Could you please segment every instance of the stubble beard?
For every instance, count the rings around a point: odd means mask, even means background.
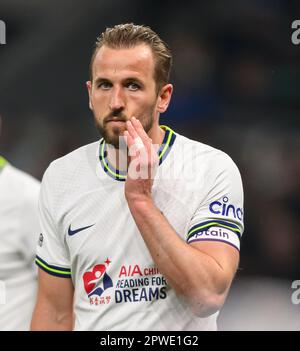
[[[124,132],[127,128],[124,122],[124,128],[120,128],[116,126],[112,127],[106,122],[105,122],[107,118],[111,117],[111,116],[105,117],[102,123],[98,120],[94,113],[94,120],[96,128],[107,144],[111,145],[118,150],[124,143],[120,143],[120,138]],[[147,117],[138,118],[140,121],[147,135],[153,126],[154,122],[154,105],[150,107],[148,112],[143,116]],[[123,114],[120,115],[114,114],[111,115],[120,118],[125,121],[129,120],[129,118]]]

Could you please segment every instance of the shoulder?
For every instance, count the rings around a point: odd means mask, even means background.
[[[46,178],[53,182],[57,181],[61,181],[64,183],[68,182],[70,179],[76,177],[77,174],[85,170],[90,167],[94,167],[97,161],[98,149],[99,145],[99,141],[97,141],[92,143],[85,145],[73,151],[66,155],[51,162],[49,166],[46,170],[43,179],[43,183]]]
[[[193,166],[194,174],[198,174],[202,175],[209,177],[214,175],[217,176],[225,172],[235,173],[239,173],[238,167],[230,156],[225,152],[221,150],[211,146],[198,141],[193,140],[181,135],[177,135],[177,155],[180,155],[187,164],[192,164]]]

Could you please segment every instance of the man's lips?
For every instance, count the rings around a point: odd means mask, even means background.
[[[107,127],[114,128],[112,127],[122,128],[120,129],[124,128],[125,125],[126,127],[125,121],[121,120],[113,120],[106,123]]]
[[[125,123],[127,121],[121,118],[116,118],[118,117],[114,118],[111,118],[106,121],[106,123],[115,122],[121,122]]]

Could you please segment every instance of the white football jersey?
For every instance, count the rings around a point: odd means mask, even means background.
[[[38,215],[38,200],[40,184],[37,180],[25,173],[17,169],[8,163],[2,158],[0,158],[0,192],[1,196],[0,217],[1,226],[0,231],[0,322],[0,330],[29,330],[33,310],[36,298],[37,279],[36,278],[36,268],[34,264],[34,259],[36,251],[36,244],[40,233]]]
[[[38,247],[36,261],[38,266],[50,274],[64,278],[71,278],[75,289],[75,330],[215,330],[218,312],[204,319],[194,315],[184,300],[177,295],[160,273],[153,260],[130,212],[124,195],[125,173],[114,169],[108,161],[105,142],[102,140],[82,147],[52,163],[44,174],[39,206],[42,231],[42,236]],[[243,192],[240,174],[234,162],[223,152],[175,133],[168,127],[162,126],[166,131],[163,143],[158,151],[160,160],[152,191],[154,202],[181,238],[188,243],[205,240],[222,242],[239,250],[241,237],[243,230]]]

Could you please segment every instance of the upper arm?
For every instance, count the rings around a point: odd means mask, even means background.
[[[203,186],[206,190],[206,195],[200,200],[191,220],[189,224],[186,236],[186,242],[197,250],[206,255],[216,269],[214,271],[216,274],[213,280],[218,282],[219,291],[223,294],[227,293],[238,267],[240,254],[240,242],[244,227],[243,222],[243,189],[241,177],[237,167],[231,159],[223,153],[219,153],[214,159],[214,163],[209,169],[203,181]]]
[[[66,311],[72,308],[74,289],[72,281],[70,278],[62,278],[51,275],[45,272],[41,269],[39,269],[38,276],[39,287],[38,294],[38,299],[46,301],[50,305],[57,310],[64,310]]]
[[[65,229],[61,224],[61,216],[56,214],[57,205],[57,201],[55,201],[55,197],[57,185],[55,183],[49,175],[49,168],[44,175],[41,188],[39,200],[39,215],[41,232],[37,248],[37,255],[36,262],[39,267],[47,273],[56,277],[71,278],[71,265],[68,244],[67,246]]]
[[[211,168],[202,182],[202,187],[206,189],[206,194],[199,202],[189,224],[186,236],[187,243],[192,244],[204,250],[204,247],[214,247],[215,249],[209,250],[211,255],[216,255],[221,261],[223,256],[227,257],[229,251],[229,257],[237,257],[234,261],[238,261],[238,255],[234,250],[240,251],[240,241],[244,230],[243,219],[244,214],[243,205],[243,189],[241,177],[237,167],[231,159],[226,155],[221,153],[218,157],[215,157],[215,163],[218,165]]]
[[[42,183],[39,201],[39,214],[41,233],[38,244],[36,262],[39,267],[38,282],[38,294],[37,301],[32,321],[32,329],[45,330],[68,330],[72,329],[73,321],[73,301],[74,289],[71,277],[71,267],[68,247],[66,242],[63,228],[59,224],[59,220],[56,214],[55,189],[53,177],[49,176],[49,172],[46,171]]]
[[[233,279],[238,267],[240,255],[238,250],[232,246],[225,243],[212,241],[205,241],[201,242],[196,242],[189,244],[193,247],[213,259],[218,267],[219,274],[221,283],[220,286],[220,293],[226,293]]]
[[[32,320],[31,326],[32,330],[72,330],[73,326],[73,305],[74,287],[70,278],[64,278],[56,277],[47,273],[40,269],[39,268],[38,281],[39,279],[39,284],[37,300]]]

